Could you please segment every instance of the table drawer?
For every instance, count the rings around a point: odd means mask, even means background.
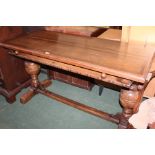
[[[81,75],[79,75],[66,71],[54,68],[53,68],[49,71],[49,75],[52,79],[61,81],[75,86],[89,90],[91,90],[94,85],[91,80],[87,77],[85,77]]]

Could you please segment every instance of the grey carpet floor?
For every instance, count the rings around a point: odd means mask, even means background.
[[[0,128],[3,129],[113,129],[117,128],[117,125],[99,118],[61,103],[46,97],[40,94],[35,96],[31,101],[24,105],[20,104],[19,97],[28,89],[23,89],[17,96],[17,101],[13,104],[9,104],[6,102],[4,97],[0,95]],[[122,110],[119,104],[119,93],[120,92],[105,88],[101,96],[98,95],[99,87],[97,86],[93,87],[92,91],[89,91],[79,88],[54,80],[52,84],[48,89],[53,91],[61,95],[69,98],[74,100],[107,112],[114,114]],[[44,74],[40,74],[40,79],[44,79],[46,78]]]

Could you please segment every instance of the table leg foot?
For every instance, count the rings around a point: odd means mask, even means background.
[[[118,129],[126,129],[127,128],[129,123],[128,124],[128,119],[125,117],[124,117],[123,113],[120,117],[120,121],[118,125]]]
[[[20,97],[20,102],[23,104],[27,103],[30,99],[31,100],[32,97],[36,94],[35,90],[29,89],[31,90],[29,90],[24,94]]]

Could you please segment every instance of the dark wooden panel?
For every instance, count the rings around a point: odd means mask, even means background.
[[[10,55],[8,50],[1,47],[0,48],[0,77],[1,81],[0,90],[0,94],[4,95],[7,99],[8,102],[12,102],[15,100],[15,96],[24,86],[28,86],[28,81],[30,78],[28,74],[26,72],[24,66],[24,62],[23,60],[16,57]],[[13,38],[22,34],[23,32],[21,27],[0,27],[0,41],[5,41]]]
[[[66,71],[59,69],[58,69],[51,67],[53,68],[49,70],[49,77],[55,80],[58,80],[72,85],[82,88],[89,90],[91,90],[94,85],[93,80],[87,77],[86,77],[76,74]]]

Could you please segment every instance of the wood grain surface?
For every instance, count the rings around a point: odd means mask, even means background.
[[[20,52],[48,59],[53,60],[67,64],[72,65],[91,70],[102,73],[105,73],[111,75],[128,79],[134,81],[144,83],[146,79],[150,69],[154,55],[154,48],[137,45],[135,45],[113,41],[95,38],[84,37],[66,34],[55,32],[41,31],[30,33],[2,43],[0,43],[1,46],[15,50],[18,50],[19,54]]]

